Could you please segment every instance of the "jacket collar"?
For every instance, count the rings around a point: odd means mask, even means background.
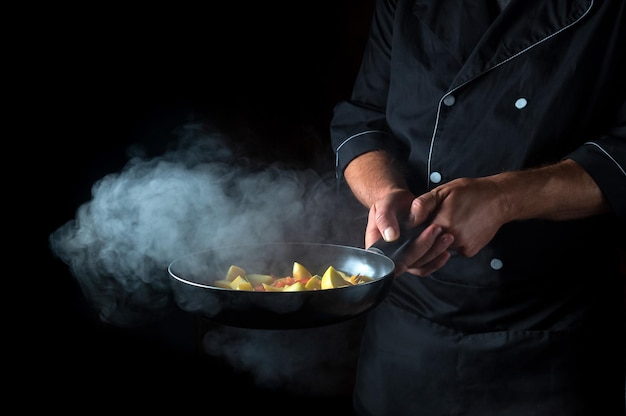
[[[495,7],[496,1],[479,0],[449,1],[414,0],[413,12],[434,34],[440,41],[444,43],[450,52],[459,62],[459,71],[450,88],[461,85],[555,35],[579,20],[592,8],[595,0],[511,0],[509,5],[500,14]]]

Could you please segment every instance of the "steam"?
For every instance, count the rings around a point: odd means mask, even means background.
[[[220,327],[206,334],[203,341],[205,351],[210,355],[221,356],[234,368],[241,372],[250,374],[257,385],[267,391],[278,390],[303,396],[328,397],[349,395],[353,386],[358,344],[363,322],[361,318],[333,325],[303,330],[276,331],[270,330],[248,330],[231,327]]]
[[[168,265],[179,256],[214,247],[283,241],[323,242],[359,246],[363,239],[363,215],[353,200],[337,193],[333,172],[319,172],[311,168],[299,169],[286,168],[277,163],[257,163],[251,158],[239,155],[226,137],[199,123],[191,123],[182,127],[176,148],[156,158],[148,159],[139,155],[132,157],[122,171],[102,177],[92,186],[92,199],[78,208],[75,218],[54,231],[49,238],[50,248],[55,255],[68,265],[88,301],[97,310],[102,321],[121,326],[131,326],[161,317],[174,307]],[[338,325],[340,335],[332,338],[333,327],[306,331],[250,331],[228,328],[206,333],[205,342],[206,353],[225,356],[232,365],[255,374],[259,384],[274,384],[291,380],[291,387],[317,393],[336,385],[329,378],[345,386],[345,376],[339,376],[355,348],[350,343],[350,325]],[[307,381],[301,376],[294,381],[294,373],[318,374],[327,378],[325,383],[315,382],[315,387],[301,385]],[[316,347],[312,336],[335,348],[336,353],[331,358]],[[278,350],[280,363],[271,359]]]
[[[332,173],[320,173],[311,168],[298,170],[283,168],[277,163],[261,164],[237,154],[225,135],[208,130],[202,123],[191,123],[182,127],[177,148],[157,158],[147,159],[138,156],[132,157],[121,172],[107,175],[92,185],[92,200],[79,207],[75,218],[52,233],[49,239],[52,252],[69,266],[85,295],[99,312],[102,321],[120,325],[133,325],[167,312],[171,305],[170,278],[167,273],[167,265],[177,257],[196,251],[214,247],[282,241],[303,241],[358,245],[362,240],[362,225],[355,221],[355,207],[348,198],[340,198],[336,192]]]

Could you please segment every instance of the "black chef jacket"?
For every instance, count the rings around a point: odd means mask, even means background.
[[[330,129],[339,180],[347,163],[362,153],[383,148],[405,166],[411,190],[417,195],[455,178],[483,176],[556,162],[567,157],[574,160],[594,178],[612,207],[609,215],[574,221],[523,220],[504,225],[492,241],[472,259],[455,254],[443,268],[424,279],[406,275],[397,278],[387,299],[370,315],[363,339],[355,392],[355,407],[360,414],[395,415],[586,415],[600,403],[624,411],[624,285],[619,273],[616,246],[623,243],[626,218],[626,1],[617,0],[512,0],[500,14],[485,0],[379,0],[376,5],[367,47],[350,99],[337,105]]]

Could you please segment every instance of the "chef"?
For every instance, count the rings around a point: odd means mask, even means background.
[[[589,415],[606,408],[603,414],[624,414],[624,278],[619,269],[619,249],[624,246],[626,219],[626,3],[622,0],[376,0],[368,41],[350,99],[336,105],[330,128],[338,178],[370,212],[364,238],[366,248],[382,237],[390,242],[402,237],[403,229],[428,224],[396,263],[396,278],[388,296],[368,317],[361,344],[354,394],[354,411],[360,415]]]

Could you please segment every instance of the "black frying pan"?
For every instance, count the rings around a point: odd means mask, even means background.
[[[381,240],[368,249],[337,245],[312,243],[276,243],[227,247],[204,250],[187,255],[173,261],[168,268],[169,275],[173,278],[173,291],[177,304],[186,311],[202,314],[205,318],[220,324],[245,328],[272,329],[306,328],[334,324],[354,318],[367,312],[379,304],[389,291],[394,278],[394,262],[406,246],[425,228],[421,226],[402,233],[403,237],[391,244]],[[279,276],[290,275],[295,260],[312,272],[321,275],[330,265],[349,274],[359,274],[373,277],[373,281],[347,287],[311,291],[289,292],[260,292],[225,289],[213,286],[213,281],[224,278],[230,265],[240,266],[249,273],[273,274]]]

